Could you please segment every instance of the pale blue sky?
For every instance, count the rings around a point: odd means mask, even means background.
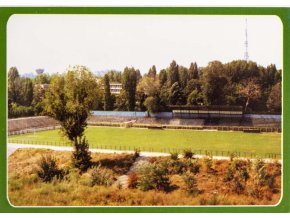
[[[173,59],[180,65],[188,67],[190,63],[196,61],[199,66],[206,66],[210,60],[219,60],[225,62],[244,58],[245,21],[247,17],[248,25],[249,59],[255,61],[261,65],[266,66],[272,63],[281,69],[282,65],[282,24],[279,18],[275,16],[202,16],[190,15],[184,16],[160,15],[51,15],[13,15],[9,20],[7,30],[7,67],[16,66],[20,73],[34,72],[38,68],[44,68],[48,73],[63,72],[70,65],[85,65],[93,71],[111,69],[123,70],[125,66],[132,66],[141,70],[141,74],[146,73],[154,63],[158,70],[167,67]]]

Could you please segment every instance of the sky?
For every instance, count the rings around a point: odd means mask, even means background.
[[[21,74],[35,72],[35,69],[42,68],[48,73],[64,72],[68,66],[84,65],[94,72],[99,71],[105,71],[110,69],[123,70],[126,66],[133,67],[140,70],[142,74],[147,73],[150,67],[154,64],[158,71],[169,66],[170,62],[174,60],[180,65],[187,67],[193,62],[197,62],[198,66],[205,67],[210,61],[218,60],[224,63],[239,59],[244,59],[245,45],[245,22],[247,18],[248,30],[248,46],[249,60],[255,61],[260,65],[266,66],[270,64],[276,64],[277,68],[282,69],[282,51],[283,33],[282,24],[279,18],[275,16],[243,16],[183,15],[13,15],[9,20],[7,26],[7,70],[14,65]]]

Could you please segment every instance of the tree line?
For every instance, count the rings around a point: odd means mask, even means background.
[[[102,77],[97,79],[95,75],[91,74],[91,81],[96,81],[92,87],[93,97],[90,109],[97,110],[142,111],[159,112],[166,111],[170,111],[170,105],[218,105],[243,106],[245,113],[281,113],[281,91],[282,71],[277,69],[275,65],[271,64],[265,67],[251,61],[235,60],[224,64],[219,61],[210,61],[206,67],[199,67],[195,61],[187,67],[179,65],[173,60],[168,67],[157,72],[156,68],[154,65],[142,76],[139,70],[132,67],[126,67],[123,72],[111,70]],[[50,75],[46,74],[39,74],[33,79],[21,77],[16,67],[11,67],[8,73],[8,113],[9,117],[14,117],[38,115],[45,114],[44,103],[47,94],[47,90],[42,84],[50,84],[49,90],[56,89],[53,85],[56,79],[65,75],[59,74]],[[122,92],[118,95],[112,94],[110,90],[110,83],[122,83]],[[82,85],[86,86],[85,81]]]

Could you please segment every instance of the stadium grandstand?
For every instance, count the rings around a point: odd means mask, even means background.
[[[55,128],[59,126],[58,122],[52,118],[51,118],[47,116],[38,116],[36,117],[27,117],[11,119],[8,120],[8,135],[19,134],[23,133],[24,132],[31,132],[42,129],[49,128]]]
[[[220,105],[214,106],[183,106],[173,105],[169,107],[173,110],[172,111],[173,118],[184,118],[188,119],[195,118],[201,118],[205,119],[212,118],[242,118],[243,116],[243,107],[239,106],[218,106]]]

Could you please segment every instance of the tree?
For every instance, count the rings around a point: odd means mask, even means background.
[[[199,78],[199,74],[198,69],[196,62],[192,63],[191,63],[189,68],[188,71],[189,80],[193,79],[197,79]]]
[[[170,65],[168,69],[168,77],[169,87],[171,87],[175,82],[179,82],[179,76],[178,69],[179,67],[174,60],[173,60]]]
[[[123,96],[125,97],[126,105],[126,109],[129,111],[133,111],[135,110],[136,98],[136,88],[138,79],[140,76],[140,71],[138,74],[138,71],[133,68],[130,68],[126,67],[122,75],[122,88]]]
[[[249,78],[249,79],[242,81],[240,87],[239,86],[239,91],[240,95],[241,95],[246,98],[246,100],[244,108],[244,112],[247,112],[248,105],[249,105],[251,101],[258,99],[261,95],[261,89],[259,84],[258,83],[256,78]]]
[[[188,79],[189,81],[188,69],[182,66],[180,66],[179,69],[179,83],[182,90],[186,88],[185,87],[187,86]]]
[[[213,61],[208,64],[208,65],[204,70],[204,94],[205,102],[209,105],[221,105],[225,104],[226,100],[225,101],[226,92],[225,88],[228,83],[228,81],[225,75],[225,70],[221,62],[217,61]]]
[[[176,105],[181,103],[182,101],[182,93],[180,88],[178,82],[175,82],[170,89],[170,93],[169,98],[171,106],[172,105]]]
[[[45,110],[50,116],[59,121],[63,133],[73,144],[75,150],[72,157],[79,158],[78,160],[74,160],[75,166],[83,170],[87,169],[89,167],[90,159],[90,155],[86,148],[88,145],[86,141],[83,137],[84,131],[87,125],[87,119],[94,102],[95,94],[95,89],[97,86],[96,80],[92,73],[84,66],[75,66],[75,67],[68,69],[64,75],[56,75],[52,80],[44,100],[45,106]]]
[[[155,79],[156,78],[156,74],[157,74],[155,65],[154,65],[149,69],[148,76]]]
[[[144,76],[140,81],[137,87],[137,89],[138,91],[143,93],[147,96],[154,96],[158,94],[160,88],[159,79],[155,79],[151,77],[147,76]]]
[[[152,112],[157,112],[159,108],[158,105],[158,97],[156,96],[152,97],[154,96],[150,96],[146,98],[144,104],[147,109],[147,111]]]
[[[121,81],[122,73],[118,71],[112,70],[109,71],[105,74],[108,75],[110,82],[116,82],[121,83]]]
[[[167,74],[165,69],[162,69],[159,74],[159,79],[161,87],[162,86],[165,84],[166,84],[167,80]]]
[[[281,113],[282,108],[281,101],[281,91],[282,93],[281,87],[281,83],[276,83],[272,88],[267,101],[267,107],[270,112],[274,112]]]
[[[107,111],[114,109],[113,108],[113,101],[112,96],[110,90],[110,80],[108,75],[106,74],[104,77],[104,96],[103,94],[104,110]]]
[[[47,74],[37,74],[37,75],[34,79],[34,83],[37,84],[49,84],[50,82],[50,76]]]
[[[19,102],[20,92],[20,78],[19,73],[16,67],[11,67],[8,72],[8,102],[18,103]]]
[[[203,97],[201,92],[200,92],[196,89],[194,89],[187,98],[187,105],[199,105],[203,104]]]
[[[33,98],[33,84],[30,78],[21,78],[20,81],[20,96],[19,103],[24,106],[31,106],[31,105]]]

